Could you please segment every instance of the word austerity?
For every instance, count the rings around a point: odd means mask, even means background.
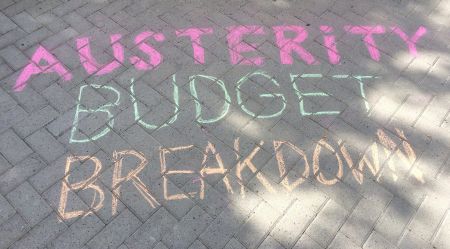
[[[308,31],[304,26],[290,25],[272,26],[275,39],[275,43],[279,50],[279,59],[281,64],[286,65],[293,64],[294,54],[308,65],[316,65],[320,62],[301,44],[308,39]],[[245,37],[266,35],[267,31],[263,26],[253,25],[231,26],[227,28],[228,32],[226,38],[228,46],[229,60],[232,65],[247,65],[260,66],[264,64],[264,57],[259,55],[251,57],[243,53],[257,52],[255,43],[245,41]],[[412,34],[408,34],[399,27],[395,26],[388,28],[380,25],[368,26],[359,26],[347,25],[342,28],[349,34],[361,37],[371,58],[375,61],[380,61],[380,53],[376,43],[376,36],[391,32],[404,42],[411,56],[417,56],[416,44],[427,31],[425,27],[421,26]],[[110,39],[114,57],[110,63],[101,64],[92,56],[89,37],[83,37],[76,39],[76,46],[81,64],[89,75],[103,75],[108,74],[121,67],[125,63],[124,48],[121,42],[122,34],[111,34]],[[34,75],[49,73],[55,73],[67,82],[72,79],[72,74],[59,60],[43,47],[39,46],[34,53],[31,59],[21,72],[13,86],[14,91],[22,91],[26,86],[30,78]],[[164,34],[150,31],[144,31],[134,37],[134,42],[137,48],[149,58],[141,58],[137,56],[130,56],[129,61],[136,69],[145,71],[154,69],[163,62],[163,55],[149,43],[149,40],[161,43],[166,39]],[[193,53],[194,63],[199,64],[205,64],[204,48],[201,41],[205,36],[212,35],[215,31],[211,28],[204,28],[193,27],[174,31],[179,39],[190,39]],[[323,37],[323,45],[327,53],[329,63],[335,65],[340,63],[341,56],[336,41],[336,37],[333,32],[335,28],[322,24],[319,28]]]

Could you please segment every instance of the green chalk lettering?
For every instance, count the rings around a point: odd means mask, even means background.
[[[321,74],[303,74],[299,77],[304,78],[321,78],[324,76]]]
[[[256,71],[248,74],[241,78],[237,83],[236,91],[238,104],[244,112],[253,117],[263,119],[271,118],[276,117],[282,114],[286,107],[286,100],[283,94],[279,93],[272,93],[260,94],[259,97],[264,98],[281,98],[281,109],[277,112],[272,114],[264,115],[257,115],[253,112],[249,110],[245,106],[242,102],[241,92],[240,88],[250,77],[258,75],[262,76],[268,79],[275,85],[278,87],[280,86],[279,83],[265,72],[263,71],[258,70]]]
[[[303,116],[325,115],[337,115],[341,112],[337,111],[329,111],[309,112],[305,111],[304,102],[304,97],[326,97],[330,96],[330,95],[324,92],[312,92],[304,93],[299,90],[295,82],[296,78],[300,75],[290,74],[291,82],[294,90],[299,99],[299,106],[300,114]],[[324,77],[320,74],[302,74],[299,78],[321,78]]]
[[[354,78],[358,81],[361,95],[362,99],[363,97],[365,107],[367,112],[368,112],[370,108],[365,92],[364,88],[364,84],[363,79],[377,78],[378,77],[372,76],[356,75],[352,77]]]
[[[84,85],[80,87],[80,90],[77,103],[75,114],[70,136],[69,143],[83,143],[97,140],[105,135],[110,132],[114,125],[114,116],[109,109],[115,106],[118,106],[120,102],[120,92],[114,88],[110,86],[105,86],[93,84],[91,85]],[[78,129],[79,119],[79,113],[95,113],[98,112],[107,113],[108,123],[107,121],[108,126],[94,136],[86,138],[76,138],[75,134]],[[91,87],[97,89],[107,89],[115,93],[117,97],[116,101],[113,103],[108,103],[96,109],[87,109],[81,105],[81,99],[83,92],[87,87]]]
[[[344,79],[349,77],[349,75],[334,75],[331,77],[339,79]]]
[[[159,127],[141,120],[141,116],[138,107],[138,103],[135,96],[134,83],[134,78],[131,79],[130,92],[131,92],[130,96],[133,103],[134,115],[135,121],[136,121],[142,126],[145,128],[150,129],[159,129],[168,126],[168,125],[173,123],[177,120],[178,116],[179,104],[179,91],[178,86],[176,83],[176,74],[172,75],[173,96],[173,100],[175,105],[174,110],[174,116],[169,119],[169,120]]]
[[[196,108],[196,118],[199,123],[213,123],[218,121],[224,117],[228,112],[230,107],[231,99],[225,86],[224,82],[217,78],[212,76],[197,74],[199,75],[194,75],[189,77],[190,85],[190,90],[191,94],[194,98],[194,100]],[[224,96],[225,100],[222,109],[222,111],[219,116],[215,118],[205,119],[201,117],[202,109],[202,105],[200,101],[199,102],[198,94],[196,88],[196,79],[198,78],[202,78],[210,80],[220,86],[224,93]]]

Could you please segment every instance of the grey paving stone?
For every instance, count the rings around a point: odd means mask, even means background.
[[[258,248],[267,249],[272,248],[277,249],[281,249],[285,248],[272,237],[271,236],[267,236],[265,240],[263,242]]]
[[[27,57],[19,50],[14,46],[9,46],[0,51],[0,56],[7,62],[9,66],[15,70],[18,70],[23,68],[28,62],[29,61]]]
[[[70,134],[71,130],[68,130],[58,138],[58,141],[62,144],[67,148],[69,152],[75,155],[92,155],[96,153],[100,150],[99,146],[92,143],[85,143],[81,144],[73,143],[69,143]]]
[[[359,202],[340,230],[341,234],[342,233],[340,241],[351,240],[353,244],[361,247],[369,235],[379,217],[385,209],[385,205],[380,205],[370,200],[363,198]],[[335,242],[339,244],[342,242]]]
[[[87,244],[89,248],[116,248],[125,241],[127,237],[131,235],[142,223],[128,210],[124,210],[110,223],[99,233],[88,242]]]
[[[39,194],[33,188],[28,182],[25,182],[16,188],[6,196],[10,202],[21,216],[26,220],[28,224],[32,227],[39,223],[43,219],[49,215],[53,211],[50,207]]]
[[[16,105],[7,111],[2,113],[0,119],[0,132],[4,132],[10,128],[14,125],[22,120],[28,115],[24,109],[18,105]]]
[[[61,113],[64,113],[75,105],[75,100],[63,89],[59,86],[59,85],[55,84],[50,86],[43,91],[43,94],[51,104],[54,108],[58,109]]]
[[[1,28],[0,29],[0,34],[3,34],[17,27],[17,25],[13,22],[6,16],[2,13],[0,13],[0,21],[2,24]]]
[[[387,208],[383,215],[380,218],[375,227],[375,231],[381,236],[385,239],[394,243],[398,241],[406,226],[412,217],[414,210],[407,202],[401,199],[393,197],[394,198]]]
[[[307,234],[323,247],[327,247],[331,242],[336,235],[341,226],[345,220],[347,215],[347,211],[342,207],[333,201],[329,201],[324,207],[305,232]]]
[[[163,240],[164,244],[166,245],[170,248],[188,248],[191,244],[195,242],[197,235],[193,229],[188,227],[186,227],[176,226],[171,236],[166,236]]]
[[[22,137],[26,137],[38,130],[49,123],[55,119],[58,115],[56,110],[50,106],[47,106],[42,109],[35,112],[34,112],[25,119],[21,121],[21,122],[14,126],[14,130]]]
[[[9,130],[0,135],[0,152],[10,163],[15,164],[19,162],[29,155],[33,152],[28,146],[28,145],[23,142],[20,137],[15,134],[12,130]]]
[[[41,95],[31,87],[26,87],[23,91],[19,92],[18,91],[15,95],[17,101],[21,106],[26,111],[29,113],[39,110],[43,108],[48,105],[48,104],[44,97]],[[42,77],[39,75],[40,76],[35,76],[39,78]],[[32,84],[33,81],[28,82]],[[43,74],[42,76],[45,77]]]
[[[229,209],[225,209],[213,222],[200,237],[201,241],[209,248],[223,248],[227,243],[232,236],[237,233],[237,229],[243,222],[241,219],[243,214],[242,211],[236,210],[236,213]]]
[[[60,45],[78,35],[77,31],[70,27],[69,28],[62,30],[54,35],[47,38],[41,42],[41,43],[46,49],[50,51],[54,49]]]
[[[189,249],[208,249],[198,240],[197,240],[192,244],[191,245],[190,247],[189,245]]]
[[[80,15],[76,12],[70,12],[63,17],[66,22],[73,28],[80,33],[82,33],[91,29],[93,25],[89,22],[82,16]],[[81,9],[79,8],[77,8],[77,11]],[[88,6],[91,3],[87,3]]]
[[[150,247],[154,245],[161,240],[163,236],[173,233],[173,226],[178,222],[164,207],[160,207],[158,211],[153,214],[138,230],[125,241],[125,244],[130,248],[145,248]]]
[[[46,1],[35,4],[31,7],[27,9],[28,13],[34,17],[37,17],[61,4],[61,1],[57,0],[48,0],[50,1]]]
[[[271,232],[271,236],[277,240],[281,244],[286,248],[290,248],[294,246],[300,236],[306,229],[312,220],[315,214],[314,210],[308,209],[301,201],[297,201],[291,205],[284,215],[277,223]]]
[[[106,2],[88,2],[87,4],[77,9],[76,8],[76,12],[80,14],[81,16],[86,17],[91,14],[99,10],[108,5],[108,3]]]
[[[3,9],[3,12],[8,16],[13,16],[21,12],[27,8],[35,4],[31,1],[21,1],[19,2],[15,2],[17,3],[8,6],[7,8]]]
[[[56,137],[58,137],[62,135],[68,131],[73,126],[74,116],[76,111],[76,107],[72,108],[72,109],[68,110],[63,114],[58,117],[47,125],[46,127],[51,134]],[[81,116],[79,120],[82,120],[83,116],[82,118]]]
[[[59,16],[62,16],[70,12],[75,10],[80,7],[86,4],[86,1],[84,0],[71,0],[73,1],[68,1],[60,5],[53,9],[53,12]]]
[[[198,206],[194,206],[182,219],[182,220],[173,226],[172,232],[167,234],[163,235],[163,241],[167,246],[172,247],[186,248],[190,246],[199,235],[204,231],[205,231],[206,227],[210,225],[213,219],[204,211],[200,208]]]
[[[50,12],[45,12],[45,11],[37,15],[36,19],[51,31],[51,32],[56,33],[62,30],[63,30],[69,26],[63,19]],[[33,12],[29,14],[33,15]],[[56,2],[58,1],[53,1]]]
[[[0,48],[4,48],[4,47],[9,45],[14,42],[23,37],[26,35],[26,32],[18,28],[17,28],[8,32],[0,37]]]
[[[269,205],[265,202],[262,202],[255,210],[252,215],[241,228],[237,235],[238,239],[245,247],[250,248],[256,248],[266,236],[269,233],[272,226],[276,221],[281,214],[279,213]],[[259,224],[256,227],[255,224]]]
[[[348,185],[338,181],[336,184],[332,185],[334,187],[330,188],[330,187],[323,184],[317,184],[317,182],[313,182],[317,188],[323,192],[327,195],[334,201],[344,208],[349,211],[356,205],[360,198],[360,194],[353,189],[348,186]]]
[[[448,212],[446,218],[440,226],[435,240],[432,244],[438,248],[440,247],[444,248],[448,245],[449,245],[449,226]]]
[[[118,0],[120,1],[115,1],[115,2],[109,5],[102,9],[102,12],[109,16],[113,14],[131,4],[131,1],[127,0]]]
[[[48,36],[52,35],[52,33],[49,29],[45,27],[42,27],[32,32],[29,32],[29,34],[20,39],[16,41],[15,45],[20,49],[28,49],[34,46],[43,40]]]
[[[69,156],[69,154],[64,154],[57,159],[49,165],[47,165],[36,174],[29,178],[28,180],[30,183],[38,193],[42,193],[57,182],[62,179],[65,175],[65,167],[67,159]]]
[[[61,222],[55,213],[52,213],[41,222],[40,225],[35,227],[28,233],[23,237],[12,245],[10,248],[45,248],[46,244],[58,236],[58,234],[68,228],[63,222]]]
[[[6,171],[12,167],[10,163],[2,156],[0,154],[0,175],[4,173]]]
[[[28,33],[30,33],[40,28],[41,26],[42,25],[25,11],[16,15],[12,18],[16,24],[18,24],[22,29]]]
[[[160,242],[153,248],[158,249],[166,249],[169,247],[165,246],[162,242]]]
[[[29,143],[32,148],[44,159],[48,162],[53,162],[57,158],[63,154],[66,150],[49,132],[44,129],[40,129],[42,130],[37,131],[31,135],[26,138],[27,143]]]
[[[340,248],[345,249],[343,248],[356,249],[362,248],[361,247],[357,245],[349,238],[341,233],[338,233],[328,248],[338,249]]]
[[[45,167],[45,165],[41,158],[36,154],[32,154],[26,158],[19,163],[15,165],[3,174],[0,177],[0,192],[5,194],[9,192],[18,186],[24,181],[31,176],[37,173],[41,168]]]
[[[123,27],[128,31],[133,31],[137,30],[143,26],[141,22],[136,18],[135,17],[128,14],[124,11],[120,11],[116,13],[110,18],[119,24]]]
[[[84,69],[80,63],[79,55],[75,48],[71,45],[74,43],[70,40],[64,43],[63,43],[56,48],[52,50],[52,54],[63,64],[72,75],[72,81],[66,81],[58,76],[59,81],[60,85],[65,86],[61,84],[82,84],[82,80],[78,77],[75,76],[79,73],[75,71],[81,71],[82,69],[84,74]],[[68,91],[68,89],[66,86],[65,90]]]
[[[30,227],[26,222],[20,215],[16,214],[7,221],[2,223],[0,226],[0,233],[2,236],[2,240],[0,240],[0,248],[6,248],[21,237],[28,231]]]
[[[223,210],[225,208],[228,206],[228,200],[218,191],[208,184],[205,184],[205,189],[206,188],[203,199],[198,198],[198,195],[196,199],[198,201],[198,205],[210,215],[210,216],[215,217],[219,215]],[[190,192],[190,190],[194,189],[198,189],[198,184],[190,184],[193,182],[189,182],[185,185],[184,190],[186,192]]]
[[[12,0],[8,0],[3,2],[2,3],[0,7],[3,8],[1,9],[6,8],[14,4],[14,1]]]
[[[421,239],[417,236],[412,233],[408,233],[408,231],[403,237],[401,241],[398,246],[398,248],[404,249],[409,248],[422,248],[426,249],[437,248],[429,242],[425,241]]]
[[[233,238],[226,244],[227,245],[223,248],[228,249],[243,249],[245,248],[240,242]]]
[[[54,240],[50,242],[48,248],[80,248],[88,241],[100,231],[105,226],[99,218],[93,214],[89,214],[82,219],[79,219],[74,223],[64,232]]]
[[[363,247],[365,249],[370,249],[374,248],[373,249],[395,248],[395,246],[386,240],[379,234],[375,231],[373,231],[373,232],[370,236],[366,242]]]
[[[306,234],[303,234],[296,244],[293,248],[296,249],[304,249],[308,248],[315,249],[322,249],[323,247]]]
[[[6,221],[15,214],[15,210],[14,209],[5,198],[1,195],[0,196],[0,205],[1,209],[0,218],[0,224]]]
[[[0,79],[2,79],[8,76],[13,73],[12,69],[7,65],[6,64],[2,64],[1,66],[0,64]]]
[[[17,104],[13,98],[8,94],[7,93],[2,91],[0,94],[1,100],[1,113],[5,113],[6,112],[17,105]]]
[[[436,140],[435,140],[430,143],[426,149],[421,155],[421,156],[416,162],[415,166],[416,170],[420,170],[424,176],[424,178],[434,178],[438,173],[448,156],[448,152],[445,150],[446,146]]]

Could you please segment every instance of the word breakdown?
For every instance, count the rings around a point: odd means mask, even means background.
[[[321,63],[303,44],[308,38],[309,31],[306,27],[295,25],[281,25],[272,27],[275,43],[279,50],[279,61],[281,65],[291,65],[294,61],[294,54],[307,65],[317,65]],[[257,44],[246,41],[246,38],[268,35],[267,28],[257,25],[244,25],[226,27],[227,32],[226,39],[230,64],[234,65],[261,66],[265,63],[263,55],[249,56],[245,54],[258,52],[256,48]],[[375,61],[380,61],[380,53],[376,41],[376,37],[387,33],[395,35],[403,42],[412,56],[417,56],[417,42],[428,32],[425,27],[419,26],[416,31],[409,34],[398,26],[386,27],[379,25],[367,26],[347,25],[342,27],[348,34],[361,37],[371,59]],[[111,34],[110,39],[114,59],[108,63],[101,64],[92,55],[89,36],[77,38],[75,42],[80,62],[88,75],[106,75],[123,66],[125,62],[124,47],[121,41],[123,34]],[[41,74],[52,73],[59,75],[65,81],[72,80],[72,73],[65,67],[63,63],[43,47],[39,46],[35,51],[29,62],[20,73],[14,85],[14,91],[22,91],[32,76]],[[141,58],[135,55],[129,57],[128,61],[138,70],[144,71],[156,69],[164,60],[163,54],[154,47],[149,41],[160,43],[164,42],[166,38],[164,34],[150,31],[143,31],[135,36],[134,44],[148,58]],[[214,34],[214,30],[210,28],[191,27],[177,30],[174,32],[179,40],[188,38],[191,42],[194,64],[205,64],[205,49],[202,44],[202,40]],[[334,28],[327,25],[320,25],[319,29],[322,34],[322,43],[327,55],[329,64],[336,65],[340,63],[341,57],[335,35],[333,34]]]
[[[270,193],[279,193],[269,179],[260,171],[253,161],[260,151],[264,141],[260,141],[246,157],[239,156],[240,146],[240,137],[234,139],[234,149],[237,160],[235,168],[225,164],[220,152],[216,148],[214,144],[208,141],[204,151],[202,162],[198,171],[183,169],[174,169],[167,160],[170,155],[192,150],[195,145],[185,145],[169,148],[159,147],[160,176],[162,180],[162,189],[152,189],[145,184],[140,174],[147,167],[154,167],[142,153],[134,150],[113,151],[114,166],[112,176],[112,196],[111,211],[113,215],[117,214],[118,199],[121,195],[121,186],[127,182],[131,184],[152,209],[160,205],[162,201],[175,201],[195,197],[201,200],[205,199],[205,179],[214,175],[221,175],[221,183],[228,194],[238,194],[245,199],[243,172],[248,171],[254,174],[259,183]],[[380,128],[376,133],[377,140],[371,144],[366,152],[358,157],[359,161],[355,161],[341,140],[337,141],[337,148],[332,146],[326,138],[319,139],[313,150],[312,160],[306,153],[304,149],[300,148],[288,141],[272,141],[274,153],[281,182],[282,190],[287,193],[294,191],[311,176],[321,184],[331,186],[342,180],[344,173],[344,168],[348,168],[354,178],[359,184],[363,184],[364,180],[365,169],[367,168],[377,182],[383,175],[382,158],[389,158],[386,163],[389,170],[389,176],[396,180],[399,172],[407,172],[419,182],[424,183],[423,175],[419,170],[411,167],[416,158],[416,154],[405,136],[403,130],[395,129],[397,136],[403,139],[400,146]],[[66,161],[65,174],[62,185],[58,211],[64,220],[87,215],[92,212],[100,210],[104,206],[105,192],[97,182],[103,167],[102,163],[96,156],[69,156]],[[192,183],[197,183],[197,190],[186,194],[182,192],[173,193],[168,186],[168,177],[176,175],[180,176],[196,176]],[[70,204],[68,196],[72,191],[93,191],[94,195],[89,210],[66,210]],[[295,179],[288,175],[285,156],[288,150],[296,154],[303,167],[301,174]],[[79,167],[94,168],[86,171],[93,173],[85,179],[75,182],[71,180],[71,172],[75,171],[74,162],[82,163]],[[333,158],[337,169],[334,174],[321,172],[320,159],[328,157]],[[125,159],[134,159],[133,164],[137,166],[123,174]],[[154,192],[162,192],[163,200],[158,200]],[[238,189],[232,187],[232,179],[237,179]],[[401,163],[394,163],[393,158],[398,158]],[[324,154],[324,150],[330,153]]]

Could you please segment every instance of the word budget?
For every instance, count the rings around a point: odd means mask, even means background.
[[[321,91],[313,91],[301,89],[297,82],[308,79],[320,81],[326,77],[321,74],[289,74],[290,82],[279,83],[276,79],[267,72],[261,70],[257,70],[244,76],[234,83],[236,100],[232,100],[228,85],[220,79],[211,75],[190,75],[189,80],[189,92],[195,104],[195,119],[198,124],[211,124],[222,120],[229,113],[233,102],[244,113],[256,119],[268,119],[278,117],[284,113],[288,103],[292,102],[292,106],[297,106],[297,113],[300,117],[326,115],[338,115],[341,111],[325,109],[312,110],[305,104],[305,100],[320,98],[330,98],[331,94]],[[108,85],[86,84],[80,87],[69,143],[85,143],[98,140],[113,130],[116,117],[113,113],[124,102],[120,91],[113,86]],[[150,130],[158,130],[176,122],[180,113],[180,91],[176,81],[177,74],[173,74],[172,79],[172,103],[170,103],[173,113],[166,113],[171,116],[162,125],[144,118],[138,105],[139,101],[137,100],[134,79],[131,79],[131,84],[127,93],[130,97],[134,119],[140,126]],[[245,85],[251,85],[254,77],[260,77],[266,80],[278,90],[274,92],[266,91],[256,95],[258,99],[273,100],[270,105],[276,109],[268,113],[256,113],[253,108],[247,105],[242,96],[246,93],[241,88]],[[365,87],[367,81],[379,77],[367,75],[348,75],[340,74],[328,76],[329,78],[356,85],[358,89],[363,108],[369,111],[369,104],[366,98]],[[210,115],[204,114],[206,108],[198,90],[205,87],[205,82],[216,85],[218,90],[213,94],[221,100],[221,106],[213,108],[217,113]],[[104,128],[87,136],[78,130],[85,114],[94,115],[105,120]],[[93,108],[86,107],[85,100],[89,100],[89,90],[97,90],[109,93],[114,99],[107,102],[100,106]],[[281,85],[289,86],[290,90],[295,93],[294,99],[288,98],[282,90]]]
[[[320,64],[316,56],[311,53],[307,45],[309,30],[305,27],[297,25],[280,25],[269,28],[257,25],[227,26],[226,42],[228,47],[229,61],[231,65],[263,66],[265,58],[257,49],[258,45],[248,39],[257,39],[272,33],[274,42],[278,49],[280,65],[288,65],[293,64],[294,58],[298,59],[308,65],[316,65]],[[122,42],[122,34],[110,34],[110,40],[114,58],[109,62],[102,64],[95,59],[91,52],[91,37],[78,37],[75,42],[80,62],[88,75],[103,75],[108,74],[128,63],[132,64],[138,70],[146,71],[155,69],[164,61],[164,55],[156,47],[163,46],[167,35],[151,31],[143,31],[135,36],[134,43],[137,49],[144,54],[146,58],[142,58],[136,55],[130,56],[127,61],[124,54],[124,46]],[[380,25],[367,26],[347,25],[341,28],[348,34],[356,37],[363,42],[371,59],[375,61],[380,61],[380,52],[376,42],[378,36],[385,34],[395,36],[404,43],[411,56],[417,56],[417,43],[427,31],[425,27],[419,26],[416,31],[405,31],[397,26],[387,27]],[[68,81],[72,80],[72,73],[66,68],[62,62],[43,47],[39,46],[35,51],[31,59],[21,72],[16,81],[14,87],[14,91],[22,91],[32,76],[47,73],[54,73],[60,76],[63,80]],[[205,64],[205,49],[202,41],[212,38],[215,32],[212,28],[189,27],[189,28],[175,30],[176,39],[188,39],[191,43],[193,59],[195,64]],[[319,25],[318,29],[322,37],[320,42],[325,50],[328,62],[333,65],[340,64],[341,56],[337,39],[335,34],[336,28],[326,25]]]

